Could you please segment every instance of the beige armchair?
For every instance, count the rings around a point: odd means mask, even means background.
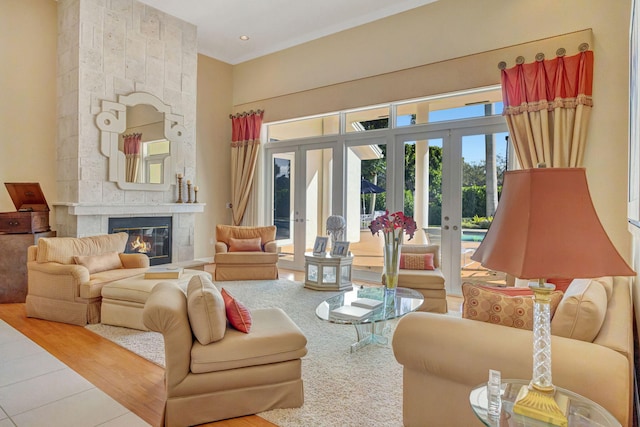
[[[441,313],[447,313],[448,310],[446,298],[445,279],[439,265],[439,245],[402,245],[401,254],[425,254],[430,253],[434,254],[433,259],[435,270],[424,270],[400,269],[398,277],[398,286],[413,289],[421,293],[424,297],[424,302],[418,309],[418,311]],[[384,276],[382,279],[384,284]]]
[[[253,227],[239,226],[216,225],[216,234],[215,255],[214,259],[215,265],[214,279],[218,281],[234,280],[278,279],[278,250],[276,240],[276,226],[257,226]]]
[[[28,293],[26,299],[26,316],[79,325],[100,322],[101,292],[103,286],[110,282],[143,273],[149,266],[149,258],[144,254],[123,254],[129,236],[125,232],[80,238],[66,237],[40,238],[38,244],[28,248],[27,261],[28,283]]]
[[[215,293],[220,294],[206,277],[197,276],[189,282],[188,297],[176,285],[167,282],[159,283],[153,290],[146,303],[143,314],[144,323],[150,329],[163,334],[165,346],[165,377],[166,399],[164,414],[164,426],[189,426],[281,408],[301,407],[304,400],[301,373],[301,358],[307,353],[305,336],[289,317],[280,308],[251,310],[252,322],[250,332],[246,334],[227,326],[223,301],[221,315],[215,312]],[[207,315],[196,316],[195,303],[199,286],[209,288],[208,295],[213,301],[208,303]],[[207,345],[200,344],[204,330],[207,339]]]

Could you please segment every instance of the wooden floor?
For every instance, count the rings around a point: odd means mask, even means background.
[[[165,398],[163,381],[164,369],[129,351],[91,332],[84,327],[26,317],[24,304],[0,304],[0,318],[35,342],[121,404],[153,426],[160,426]],[[228,427],[260,427],[275,425],[255,415],[204,424],[205,426]],[[292,280],[303,280],[303,272],[281,271],[280,277]],[[461,300],[455,298],[448,298],[450,310],[459,310]]]
[[[26,317],[24,304],[0,304],[0,318],[25,335],[128,409],[153,426],[161,426],[165,395],[164,388],[164,369],[129,351],[91,332],[84,327],[30,318]],[[266,427],[275,425],[255,415],[204,424],[205,426],[228,427]]]

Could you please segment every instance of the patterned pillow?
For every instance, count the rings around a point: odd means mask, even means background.
[[[222,287],[221,293],[224,300],[227,318],[232,327],[244,333],[249,333],[252,324],[252,320],[250,312],[243,304],[239,302]]]
[[[469,283],[463,283],[462,288],[463,298],[462,317],[468,319],[477,320],[500,325],[531,330],[533,329],[533,309],[534,305],[533,296],[528,295],[516,296],[505,295],[497,289],[488,289],[482,286]],[[551,318],[555,312],[562,298],[563,293],[559,291],[553,291],[551,296],[550,311]]]
[[[418,254],[400,254],[400,269],[415,270],[435,270],[434,261],[434,253]]]

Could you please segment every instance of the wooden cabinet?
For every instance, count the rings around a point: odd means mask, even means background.
[[[0,234],[0,303],[14,303],[25,302],[27,291],[27,250],[29,246],[36,244],[39,237],[56,237],[56,231],[47,231],[43,232],[30,234]]]

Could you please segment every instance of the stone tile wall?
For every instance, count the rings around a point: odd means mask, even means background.
[[[118,95],[134,92],[149,92],[172,106],[172,112],[183,116],[186,134],[184,143],[172,149],[176,171],[182,172],[187,180],[195,178],[195,136],[197,57],[197,31],[195,26],[134,0],[58,0],[58,13],[58,193],[60,200],[56,203],[55,224],[59,236],[82,236],[106,233],[106,219],[110,215],[134,215],[142,205],[150,208],[144,215],[165,214],[177,197],[175,187],[165,192],[151,191],[124,191],[107,179],[109,159],[100,152],[100,133],[95,123],[95,116],[100,110],[102,100],[118,101]],[[173,212],[175,228],[173,253],[179,255],[177,261],[193,258],[194,213],[203,211],[195,206],[185,212]],[[103,214],[76,214],[82,206],[104,207]]]

